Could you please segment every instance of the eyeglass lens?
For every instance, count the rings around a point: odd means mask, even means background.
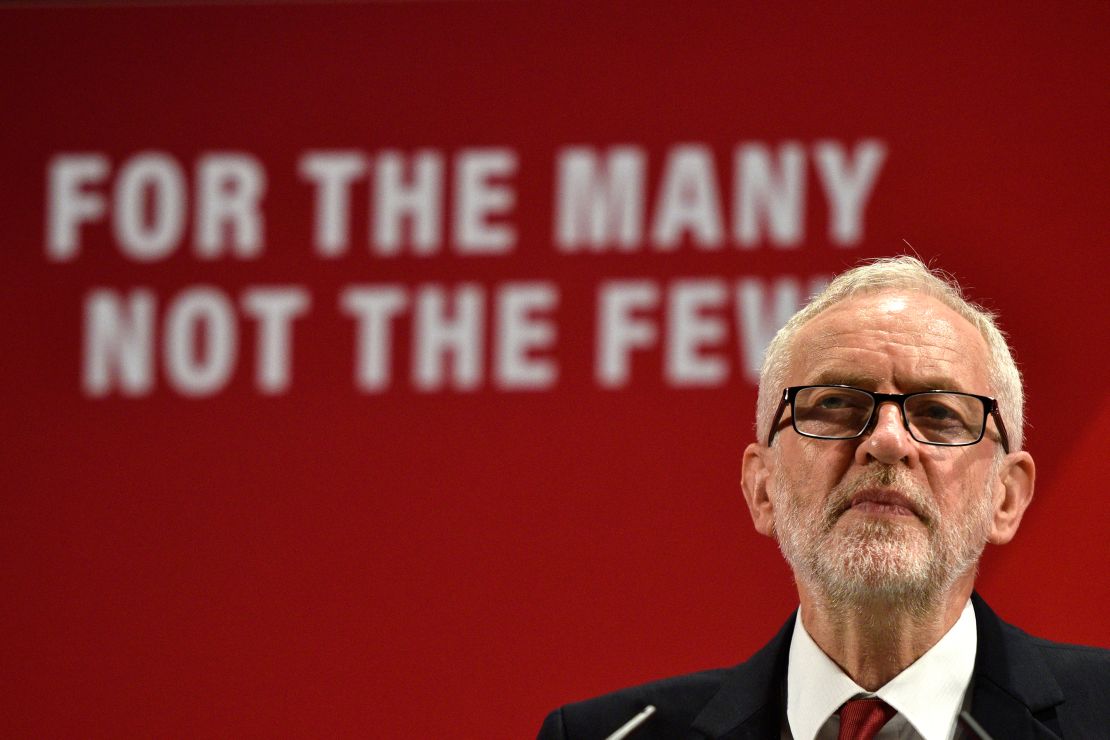
[[[957,445],[975,442],[982,436],[986,415],[982,401],[976,397],[952,392],[928,392],[912,395],[905,400],[904,409],[905,418],[912,436],[920,442],[944,445]],[[799,433],[826,438],[850,438],[861,434],[870,422],[875,405],[875,399],[864,391],[847,388],[813,387],[799,390],[794,400],[794,426]]]

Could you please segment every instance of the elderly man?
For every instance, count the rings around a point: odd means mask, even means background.
[[[756,441],[743,452],[742,489],[756,529],[777,541],[795,576],[801,607],[769,644],[739,666],[663,680],[561,708],[547,717],[539,738],[757,738],[830,739],[991,737],[997,739],[1110,737],[1110,652],[1035,639],[1001,621],[973,591],[977,563],[986,543],[1005,544],[1013,538],[1034,492],[1034,459],[1022,449],[1023,397],[1020,377],[1005,340],[990,314],[965,300],[958,286],[909,256],[877,261],[846,272],[787,323],[769,346],[760,376]]]

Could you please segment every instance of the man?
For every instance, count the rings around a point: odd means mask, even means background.
[[[742,487],[756,530],[775,539],[795,575],[801,607],[769,644],[740,666],[659,681],[565,707],[548,715],[539,738],[726,738],[856,739],[987,737],[996,739],[1110,737],[1110,651],[1058,644],[1034,638],[1000,621],[973,590],[978,560],[986,543],[1005,544],[1013,538],[1034,492],[1033,458],[1022,449],[1023,399],[1021,379],[1004,338],[990,314],[965,300],[957,285],[910,256],[877,261],[846,272],[788,322],[769,346],[760,376],[756,441],[744,451]]]

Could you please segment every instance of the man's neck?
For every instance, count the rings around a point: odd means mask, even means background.
[[[903,671],[938,642],[957,621],[971,593],[973,586],[973,574],[968,574],[944,594],[911,607],[902,602],[879,598],[852,604],[831,604],[799,582],[802,620],[807,631],[819,647],[860,686],[869,691],[875,691]]]

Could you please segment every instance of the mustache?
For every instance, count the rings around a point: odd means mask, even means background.
[[[911,502],[927,527],[932,530],[939,517],[939,511],[929,495],[904,468],[891,465],[874,465],[852,480],[840,483],[831,490],[824,507],[824,517],[826,528],[830,529],[841,515],[851,507],[851,502],[857,494],[870,489],[881,488],[893,490]]]

